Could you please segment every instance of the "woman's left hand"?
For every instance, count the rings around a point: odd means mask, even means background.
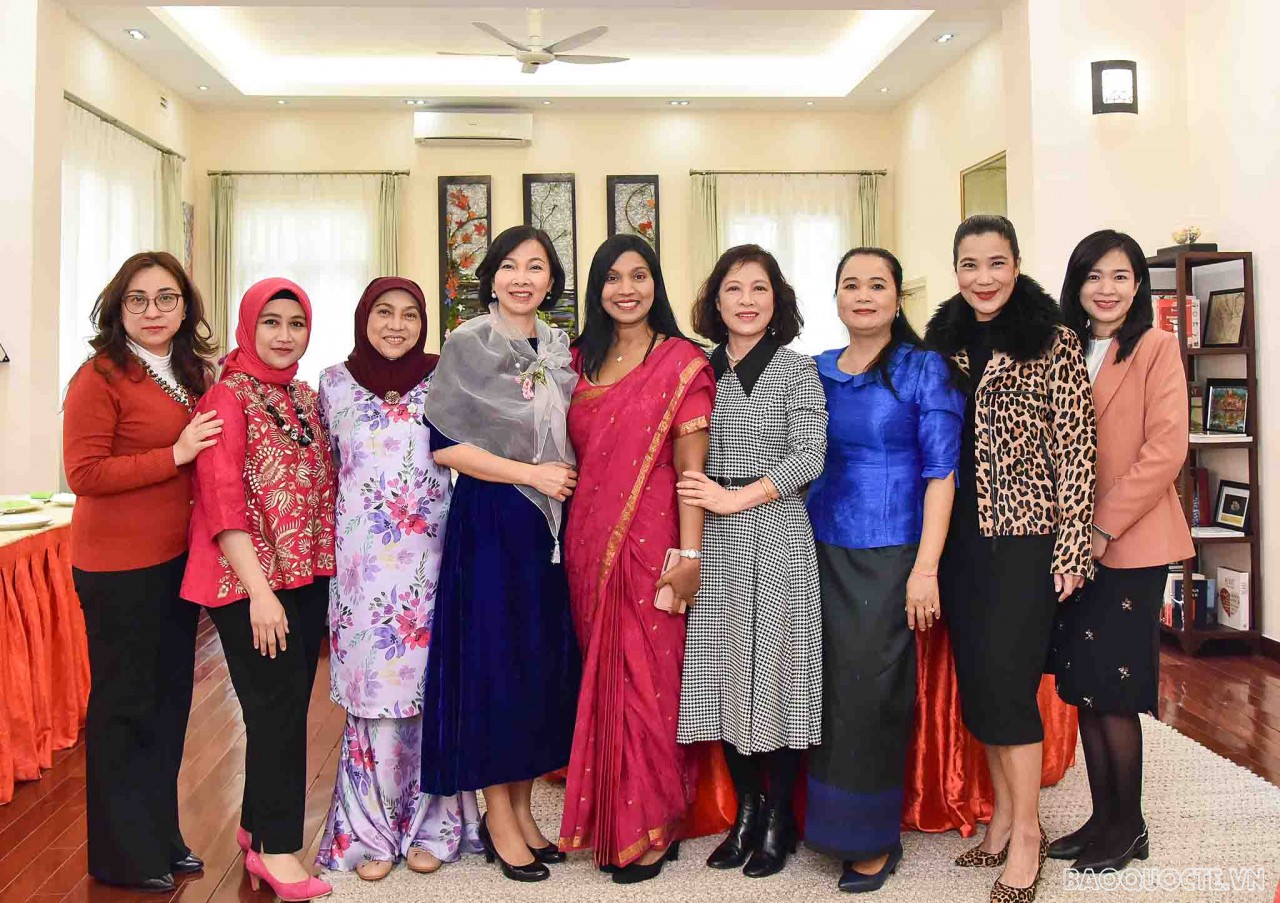
[[[1085,584],[1085,578],[1081,575],[1054,573],[1054,580],[1055,591],[1059,594],[1057,602],[1061,603],[1065,601]]]
[[[696,595],[700,588],[700,561],[696,559],[688,559],[682,558],[679,563],[660,577],[656,584],[657,589],[670,584],[675,598],[675,608],[672,613],[680,613],[694,603]]]
[[[909,575],[906,588],[906,612],[909,629],[929,630],[935,619],[940,619],[940,599],[937,576],[924,574],[913,570]]]
[[[1096,560],[1101,560],[1105,555],[1109,545],[1109,540],[1098,532],[1094,531],[1092,542],[1092,557]]]
[[[685,471],[682,479],[677,484],[677,491],[681,501],[718,515],[728,515],[741,511],[735,492],[725,488],[709,478],[703,473],[692,471]]]

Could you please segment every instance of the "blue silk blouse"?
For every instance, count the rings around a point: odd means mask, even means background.
[[[829,420],[825,468],[808,493],[807,504],[816,540],[849,549],[874,548],[918,543],[923,527],[923,502],[927,480],[944,478],[955,472],[959,457],[966,399],[950,382],[948,367],[940,354],[904,344],[895,350],[888,367],[897,398],[875,372],[853,375],[842,372],[836,364],[843,349],[826,350],[815,358],[825,394]]]

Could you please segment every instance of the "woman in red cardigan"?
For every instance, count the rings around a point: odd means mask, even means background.
[[[309,900],[331,893],[331,885],[310,876],[295,854],[303,845],[307,710],[327,621],[328,583],[335,570],[334,518],[335,475],[315,391],[294,376],[311,334],[311,305],[303,289],[286,279],[272,278],[251,285],[240,304],[235,350],[227,357],[220,379],[201,402],[201,409],[217,410],[224,421],[222,439],[196,463],[190,558],[182,588],[182,597],[205,606],[217,628],[246,727],[245,784],[238,841],[247,854],[245,866],[255,890],[264,879],[282,900]]]
[[[95,353],[70,380],[64,407],[64,466],[69,487],[79,496],[71,527],[73,578],[84,611],[91,670],[91,688],[85,728],[88,872],[102,882],[161,892],[174,890],[173,873],[200,871],[204,864],[184,843],[178,821],[177,781],[192,695],[197,611],[179,598],[191,511],[190,462],[216,442],[222,424],[213,408],[193,419],[190,412],[211,378],[209,334],[198,292],[177,260],[166,252],[143,252],[128,258],[100,295],[93,311],[97,332],[90,344]]]
[[[1093,556],[1097,563],[1095,581],[1061,606],[1053,635],[1052,659],[1061,699],[1077,706],[1094,812],[1081,828],[1049,845],[1049,857],[1076,860],[1071,869],[1098,872],[1123,869],[1132,858],[1147,859],[1149,840],[1141,809],[1142,743],[1139,713],[1158,709],[1159,617],[1168,565],[1195,554],[1190,532],[1174,485],[1188,453],[1189,408],[1186,378],[1176,336],[1154,327],[1149,271],[1141,248],[1129,235],[1105,229],[1083,238],[1070,257],[1061,297],[1064,320],[1085,343],[1097,420],[1098,443],[1096,495],[1092,525]]]

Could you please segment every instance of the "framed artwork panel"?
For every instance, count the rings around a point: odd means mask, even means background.
[[[635,234],[645,239],[653,247],[655,254],[660,254],[659,197],[659,179],[657,175],[612,175],[606,177],[606,185],[608,236],[619,234]]]
[[[463,322],[488,312],[488,300],[479,298],[476,268],[485,255],[492,237],[492,181],[490,176],[442,176],[438,178],[439,198],[440,311],[439,318],[442,339]]]
[[[1204,347],[1236,347],[1242,345],[1245,301],[1243,289],[1211,291],[1208,299],[1204,330]]]
[[[547,321],[567,331],[572,339],[578,332],[577,247],[576,212],[576,181],[573,173],[523,174],[523,208],[524,222],[547,233],[565,271],[565,289],[560,299],[551,311],[540,314]]]
[[[1248,382],[1243,379],[1219,378],[1209,378],[1205,385],[1205,429],[1209,432],[1218,432],[1246,434],[1248,421],[1249,393]]]

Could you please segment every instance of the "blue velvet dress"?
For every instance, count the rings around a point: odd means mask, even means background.
[[[568,764],[582,663],[570,616],[564,565],[552,562],[554,543],[543,513],[515,487],[460,475],[455,486],[446,532],[432,632],[424,698],[422,792],[445,794],[534,778]],[[432,451],[457,444],[432,427]]]
[[[964,396],[950,385],[948,366],[938,354],[902,345],[890,357],[891,392],[878,373],[846,374],[836,366],[841,349],[825,352],[816,358],[829,412],[827,456],[822,476],[812,485],[807,502],[816,542],[823,610],[824,687],[822,745],[810,752],[806,845],[843,860],[863,861],[887,853],[899,843],[906,752],[916,691],[916,643],[905,617],[906,582],[914,563],[923,525],[923,503],[927,480],[947,478],[957,469],[964,410]]]

